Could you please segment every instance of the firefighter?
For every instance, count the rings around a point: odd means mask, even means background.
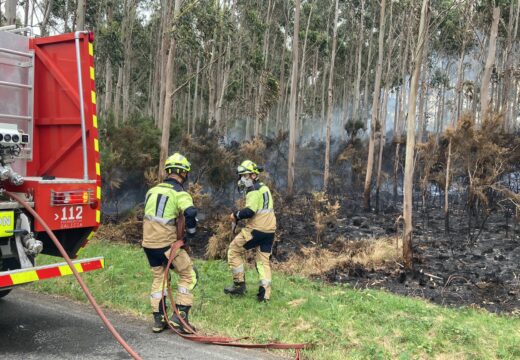
[[[245,226],[234,239],[231,243],[228,250],[228,263],[232,273],[234,285],[224,289],[225,294],[236,295],[244,295],[246,290],[244,267],[246,250],[256,249],[255,259],[260,281],[257,296],[258,301],[268,302],[271,294],[271,275],[270,260],[276,227],[276,218],[274,212],[272,195],[268,187],[259,180],[259,174],[263,169],[250,160],[244,160],[237,169],[239,177],[238,185],[240,190],[246,192],[246,201],[245,208],[234,212],[230,215],[230,219],[235,225],[238,221],[247,219]]]
[[[168,259],[170,255],[170,247],[177,239],[176,217],[184,214],[186,227],[185,246],[177,251],[172,263],[173,269],[180,277],[176,291],[176,306],[181,316],[188,324],[188,315],[193,302],[193,296],[192,291],[197,283],[197,275],[186,249],[189,239],[196,233],[196,218],[197,212],[190,194],[184,190],[183,185],[186,181],[191,168],[190,162],[181,154],[175,153],[166,160],[164,167],[167,177],[163,182],[150,189],[146,195],[143,225],[143,240],[142,245],[153,274],[150,300],[154,319],[153,332],[162,332],[167,326],[163,311],[163,304],[166,300],[166,293],[162,291],[162,285]],[[173,314],[170,320],[171,325],[183,333],[187,333],[177,315]]]

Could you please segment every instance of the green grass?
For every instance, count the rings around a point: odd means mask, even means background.
[[[320,359],[520,359],[520,318],[497,316],[480,310],[468,309],[447,309],[421,300],[393,295],[382,291],[364,290],[353,290],[345,285],[328,285],[296,276],[289,276],[278,273],[273,274],[274,285],[272,299],[269,304],[259,304],[255,299],[257,278],[253,268],[248,271],[249,286],[247,296],[242,298],[231,298],[223,294],[222,288],[231,283],[227,265],[221,261],[196,261],[200,276],[199,286],[194,290],[196,303],[193,309],[192,322],[205,333],[233,336],[250,336],[254,341],[261,342],[272,340],[288,342],[306,342],[315,345],[312,349],[303,351],[305,358]],[[105,256],[106,269],[84,274],[84,278],[98,302],[106,307],[150,319],[148,298],[151,276],[143,250],[133,246],[94,241],[84,251],[81,257]],[[63,295],[86,302],[86,298],[72,276],[38,282],[29,286],[35,291]],[[55,257],[39,256],[39,264],[57,262]]]

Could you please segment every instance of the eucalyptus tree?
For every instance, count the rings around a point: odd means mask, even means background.
[[[424,46],[427,40],[429,0],[423,0],[422,4],[420,22],[416,46],[415,45],[413,60],[414,66],[410,84],[410,93],[408,106],[406,152],[403,203],[403,217],[404,223],[403,246],[403,256],[406,269],[411,269],[413,264],[412,251],[412,236],[413,226],[412,222],[413,200],[413,182],[415,146],[416,112],[416,100],[418,83],[423,60]]]
[[[16,9],[18,1],[16,0],[6,0],[5,3],[5,15],[7,23],[7,25],[12,25],[16,23]]]
[[[329,167],[330,159],[330,152],[331,130],[332,114],[334,109],[333,92],[333,84],[335,64],[336,51],[337,37],[337,28],[339,12],[339,0],[335,0],[334,20],[333,25],[332,46],[330,64],[330,71],[328,87],[328,100],[327,121],[326,126],[327,130],[326,137],[326,145],[324,173],[324,182],[323,187],[326,192],[328,184],[330,173]],[[382,0],[383,2],[386,0]]]
[[[370,206],[370,196],[372,181],[372,176],[374,160],[374,150],[376,138],[376,134],[382,130],[378,120],[381,88],[381,81],[383,61],[385,26],[385,18],[386,0],[381,0],[380,19],[378,41],[378,57],[373,95],[373,101],[372,106],[369,143],[367,165],[365,182],[364,187],[364,207],[369,210]]]
[[[289,118],[289,145],[288,168],[288,179],[287,183],[289,196],[293,194],[295,157],[296,153],[296,112],[298,88],[299,50],[300,11],[301,7],[300,0],[295,0],[294,28],[292,42],[292,64],[291,87]]]

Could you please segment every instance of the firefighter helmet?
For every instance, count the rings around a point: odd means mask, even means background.
[[[191,168],[191,164],[190,163],[187,159],[186,157],[179,153],[175,153],[166,159],[164,170],[165,169],[166,173],[170,174],[174,172],[179,173],[184,171],[186,172],[190,172]]]
[[[238,175],[247,174],[258,174],[263,171],[263,168],[259,166],[255,163],[250,160],[244,160],[237,168],[237,173]]]

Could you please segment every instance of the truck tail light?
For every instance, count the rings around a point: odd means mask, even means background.
[[[55,191],[51,190],[51,206],[56,206],[79,205],[84,205],[93,204],[95,200],[93,195],[93,191],[89,189],[90,190],[82,190],[60,191]]]

